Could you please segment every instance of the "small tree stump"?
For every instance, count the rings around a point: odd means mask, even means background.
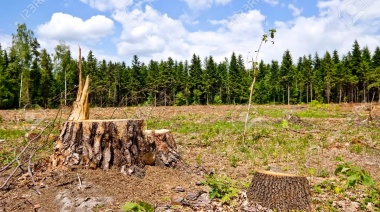
[[[247,192],[247,196],[250,201],[255,202],[267,208],[274,209],[281,211],[301,210],[302,211],[311,211],[311,197],[309,183],[306,177],[285,174],[265,171],[257,171],[254,175],[250,186]]]
[[[149,152],[147,155],[150,157],[145,157],[149,159],[148,161],[144,157],[144,162],[149,165],[154,165],[162,167],[175,167],[180,164],[176,164],[181,161],[180,156],[176,151],[177,147],[173,137],[169,130],[165,129],[161,130],[145,130],[144,134],[147,142],[152,145],[153,149],[155,149],[154,153],[151,157]]]
[[[92,120],[70,121],[65,122],[55,146],[55,152],[51,158],[51,169],[64,169],[70,166],[83,165],[94,169],[99,168],[107,170],[113,166],[125,171],[126,168],[137,167],[143,168],[146,165],[155,165],[171,167],[175,167],[181,159],[176,150],[176,145],[174,139],[169,130],[146,131],[145,135],[143,130],[144,124],[144,120],[132,120],[121,119],[117,120]]]

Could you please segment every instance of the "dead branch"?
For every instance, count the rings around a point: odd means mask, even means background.
[[[31,161],[34,155],[34,153],[31,155],[30,155],[28,163],[28,173],[32,181],[34,187],[37,193],[37,194],[41,195],[41,192],[39,190],[38,186],[37,186],[35,181],[34,178],[31,168]]]
[[[17,170],[17,169],[21,167],[21,164],[18,160],[18,165],[17,166],[8,177],[5,181],[0,188],[0,190],[4,188],[7,184],[9,181],[13,176]]]
[[[82,184],[79,174],[77,172],[77,175],[79,183],[79,188],[82,189]]]
[[[15,162],[21,157],[28,148],[32,142],[40,138],[43,133],[50,125],[49,123],[37,136],[32,139],[29,140],[27,144],[23,149],[17,156],[15,159],[14,159],[8,164],[4,167],[0,169],[0,172],[2,172],[6,170]]]

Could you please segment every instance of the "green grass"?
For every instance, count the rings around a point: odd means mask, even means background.
[[[15,129],[11,129],[3,130],[5,129],[0,129],[0,139],[3,139],[7,141],[8,140],[17,140],[19,138],[24,136],[25,134],[25,130]]]

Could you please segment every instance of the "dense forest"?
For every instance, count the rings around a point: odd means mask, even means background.
[[[91,50],[87,56],[82,58],[82,71],[91,77],[91,89],[89,100],[91,106],[103,107],[116,106],[147,105],[159,106],[201,104],[246,104],[249,96],[249,86],[252,80],[253,74],[252,68],[245,67],[243,56],[232,53],[231,57],[217,63],[212,56],[201,58],[194,53],[190,61],[176,61],[169,57],[167,60],[156,61],[152,60],[147,64],[140,61],[136,54],[132,59],[131,66],[127,66],[124,62],[115,62],[96,59]],[[331,53],[327,51],[321,56],[316,53],[304,56],[294,60],[289,50],[284,52],[282,61],[272,61],[268,63],[261,61],[258,65],[258,72],[253,101],[258,104],[274,103],[279,104],[288,104],[307,103],[313,100],[328,103],[380,101],[380,48],[376,47],[372,54],[367,46],[361,48],[359,43],[355,41],[350,52],[341,56],[336,50]],[[78,83],[77,70],[77,60],[73,58],[69,46],[62,42],[55,47],[55,52],[51,54],[45,49],[41,49],[38,41],[33,32],[27,28],[25,24],[20,24],[12,38],[12,46],[3,50],[0,42],[0,109],[20,108],[25,106],[38,105],[42,107],[57,107],[61,105],[69,105],[74,101]]]

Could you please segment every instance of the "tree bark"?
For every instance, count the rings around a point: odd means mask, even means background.
[[[106,170],[115,167],[123,171],[127,168],[136,167],[142,168],[146,165],[155,165],[169,167],[177,167],[182,165],[182,160],[176,150],[176,145],[174,139],[169,130],[160,130],[154,131],[152,130],[144,132],[144,120],[135,120],[118,119],[114,120],[94,120],[68,121],[64,123],[61,133],[55,145],[55,152],[51,157],[51,169],[66,169],[71,166],[82,165],[94,169],[99,168]]]
[[[311,211],[311,196],[309,184],[308,180],[304,177],[272,172],[262,171],[257,171],[254,175],[250,186],[247,193],[247,196],[250,201],[256,202],[265,207],[268,208],[279,211],[289,211],[296,210],[307,211]]]

